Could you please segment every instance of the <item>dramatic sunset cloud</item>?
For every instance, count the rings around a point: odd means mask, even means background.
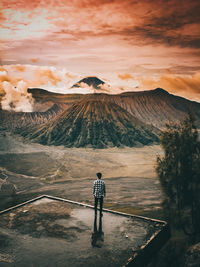
[[[9,82],[4,81],[3,84],[3,88],[5,92],[5,94],[2,99],[1,103],[2,109],[8,110],[12,110],[18,112],[22,111],[23,112],[32,112],[33,110],[33,105],[34,101],[32,97],[32,95],[27,92],[27,84],[22,80],[18,82],[17,86],[11,86],[13,85]]]
[[[133,76],[131,74],[127,73],[123,74],[118,74],[118,77],[123,80],[126,80],[133,79]]]
[[[8,82],[12,84],[12,86],[17,86],[18,82],[22,81],[26,82],[27,86],[31,88],[37,87],[41,87],[48,90],[54,91],[58,91],[62,93],[67,93],[67,89],[68,89],[76,82],[80,79],[80,76],[70,72],[63,68],[58,70],[55,67],[47,66],[21,65],[5,65],[0,68],[0,88],[3,90],[3,85],[2,87],[3,82]]]
[[[141,78],[140,81],[140,88],[146,89],[147,88],[151,88],[153,89],[159,87],[164,88],[169,92],[175,94],[180,95],[184,97],[198,101],[200,101],[200,72],[198,72],[193,75],[189,76],[185,75],[186,76],[170,75],[165,75],[161,76],[158,80],[155,80],[151,78]]]
[[[69,80],[73,80],[66,73],[70,73],[76,77],[93,76],[104,77],[115,89],[119,81],[118,87],[129,88],[148,89],[153,86],[165,87],[175,93],[199,100],[199,85],[197,76],[200,70],[200,24],[199,20],[200,8],[199,1],[195,0],[159,0],[155,1],[143,0],[71,0],[67,1],[63,0],[52,1],[48,0],[8,0],[1,0],[0,33],[1,43],[0,52],[1,62],[3,66],[18,65],[13,79],[22,79],[23,66],[33,65],[43,68],[39,73],[26,74],[25,80],[29,83],[28,76],[34,79],[35,86],[46,86],[50,88],[67,88]],[[57,75],[57,71],[63,73],[63,75]]]

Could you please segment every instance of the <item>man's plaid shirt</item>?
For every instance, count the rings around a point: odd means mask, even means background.
[[[100,198],[105,196],[106,192],[105,184],[103,180],[99,179],[98,179],[94,181],[93,188],[93,194],[96,198]]]

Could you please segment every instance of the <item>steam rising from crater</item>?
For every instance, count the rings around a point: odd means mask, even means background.
[[[33,110],[33,105],[34,101],[31,94],[27,92],[28,86],[27,88],[27,83],[22,80],[17,83],[17,86],[13,86],[10,82],[4,81],[3,84],[3,88],[5,92],[5,96],[3,98],[1,103],[3,111],[4,110],[11,110],[17,112],[32,112]]]

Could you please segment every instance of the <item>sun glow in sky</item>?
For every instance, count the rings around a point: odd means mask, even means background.
[[[110,93],[116,93],[129,90],[147,90],[161,87],[175,94],[195,100],[200,101],[200,22],[199,18],[200,10],[199,0],[171,0],[167,1],[163,0],[152,1],[148,0],[123,0],[21,0],[1,0],[0,32],[1,44],[1,61],[0,82],[8,81],[14,85],[22,79],[26,82],[28,87],[40,87],[61,92],[70,92],[70,86],[85,76],[97,76],[111,85]]]

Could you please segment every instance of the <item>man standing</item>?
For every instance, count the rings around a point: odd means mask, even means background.
[[[102,175],[103,174],[99,172],[99,173],[96,174],[98,178],[98,179],[94,181],[93,188],[93,193],[95,200],[95,218],[97,215],[97,210],[98,202],[100,202],[100,217],[104,216],[103,215],[102,213],[103,203],[103,199],[106,195],[106,189],[105,184],[103,180],[101,180]]]

